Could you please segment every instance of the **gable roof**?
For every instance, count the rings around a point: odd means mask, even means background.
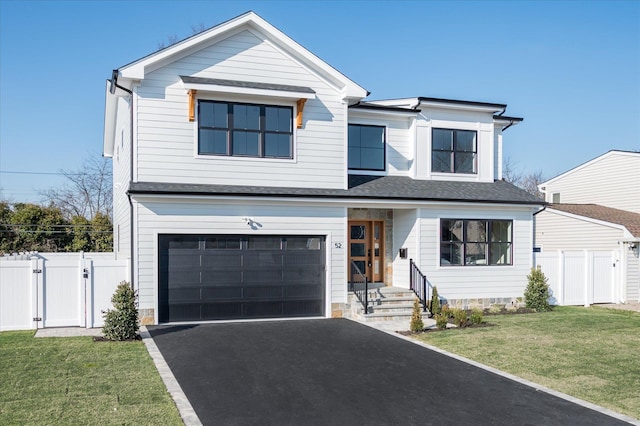
[[[640,214],[624,210],[616,209],[595,204],[550,204],[547,209],[555,210],[575,215],[623,226],[635,237],[640,238]]]
[[[621,150],[609,150],[609,151],[601,155],[581,164],[546,181],[538,185],[539,189],[540,188],[544,187],[568,175],[578,171],[590,165],[608,157],[618,155],[633,156],[637,156],[640,161],[640,152],[627,151]]]
[[[473,202],[528,205],[545,205],[543,201],[505,181],[500,180],[492,182],[472,182],[417,180],[404,176],[385,176],[349,175],[348,190],[335,189],[278,187],[244,186],[204,184],[182,184],[151,182],[132,182],[129,190],[129,194],[148,195],[227,196],[332,198],[353,199],[408,201]]]
[[[367,90],[360,86],[289,37],[252,11],[250,11],[211,28],[123,66],[118,69],[118,77],[129,80],[140,80],[145,78],[145,74],[151,71],[213,44],[242,30],[247,29],[262,34],[281,49],[327,80],[331,82],[343,91],[346,98],[361,99],[368,95]]]

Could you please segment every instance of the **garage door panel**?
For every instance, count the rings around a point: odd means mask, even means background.
[[[227,286],[236,283],[241,282],[242,278],[242,271],[240,270],[219,271],[211,270],[203,270],[201,273],[202,286],[208,287],[223,286]]]
[[[159,317],[161,322],[253,318],[265,318],[324,315],[325,303],[325,267],[324,236],[285,236],[159,235]]]
[[[243,296],[243,291],[242,286],[234,286],[202,287],[201,298],[204,302],[227,301],[233,301],[242,300]]]
[[[208,250],[198,254],[202,254],[201,263],[202,268],[207,269],[212,269],[216,270],[225,267],[233,267],[242,268],[242,253],[234,251],[232,252],[225,250]]]

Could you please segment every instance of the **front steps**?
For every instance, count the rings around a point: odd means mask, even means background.
[[[397,287],[382,287],[378,288],[369,289],[368,300],[368,313],[365,313],[361,303],[353,293],[349,293],[349,301],[351,306],[350,313],[353,318],[364,322],[377,321],[410,321],[413,310],[413,304],[417,297],[411,290]],[[423,319],[428,319],[428,312],[423,312]]]

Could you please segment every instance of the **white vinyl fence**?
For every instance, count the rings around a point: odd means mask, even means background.
[[[0,258],[0,331],[34,329],[39,328],[76,326],[90,328],[103,326],[102,311],[112,307],[111,298],[118,284],[129,277],[129,260],[114,260],[114,253],[39,253],[27,255]]]
[[[588,306],[595,303],[616,303],[616,293],[618,278],[616,267],[618,255],[615,251],[557,251],[553,252],[536,253],[534,261],[536,266],[540,268],[547,278],[552,294],[551,303],[557,305],[581,305]]]

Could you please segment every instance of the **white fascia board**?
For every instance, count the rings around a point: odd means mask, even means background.
[[[623,238],[635,238],[627,229],[624,225],[619,224],[600,220],[579,215],[558,210],[549,207],[543,210],[553,214],[556,214],[574,219],[583,221],[620,230],[624,233]]]
[[[269,40],[311,68],[319,71],[323,77],[339,81],[344,88],[347,96],[361,99],[367,96],[367,91],[306,49],[282,32],[253,12],[248,12],[201,33],[123,67],[118,71],[123,78],[135,80],[141,80],[145,78],[145,73],[153,69],[159,64],[170,63],[175,58],[184,56],[186,52],[195,51],[213,43],[219,38],[225,38],[239,31],[244,26],[255,29],[267,36]]]
[[[485,106],[477,105],[468,105],[452,102],[449,103],[445,102],[421,101],[418,108],[425,107],[436,109],[442,109],[462,111],[468,111],[489,113],[493,113],[502,111],[502,109],[498,109],[494,107]]]
[[[110,93],[110,82],[108,79],[106,83],[105,108],[104,119],[103,148],[103,156],[111,158],[114,152],[116,119],[117,115],[117,104],[118,100],[116,95]]]
[[[461,208],[484,208],[491,209],[497,212],[514,211],[531,211],[532,215],[535,209],[528,205],[501,203],[448,202],[442,201],[398,200],[363,199],[331,198],[295,197],[236,196],[232,195],[200,195],[142,194],[131,194],[132,199],[142,202],[147,201],[174,201],[178,200],[207,202],[214,201],[226,201],[241,204],[252,204],[256,203],[270,205],[276,204],[299,205],[335,205],[343,207],[379,208],[412,209],[422,207]]]
[[[371,100],[366,102],[386,106],[411,107],[415,107],[418,102],[418,98],[401,98],[397,99],[375,100]]]
[[[418,115],[418,111],[410,111],[412,110],[402,111],[379,110],[373,109],[349,109],[349,118],[368,118],[371,116],[381,116],[392,117],[396,119],[410,119],[415,120],[416,116]]]
[[[316,94],[307,92],[277,90],[241,87],[237,86],[230,86],[210,84],[182,83],[185,90],[193,89],[197,91],[217,93],[243,94],[256,96],[260,96],[276,98],[294,99],[298,99],[302,98],[307,99],[314,99]]]

